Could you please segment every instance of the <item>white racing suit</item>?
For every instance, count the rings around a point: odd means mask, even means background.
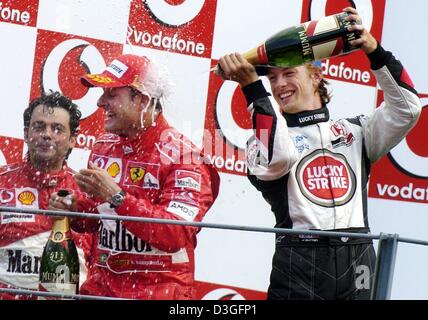
[[[373,71],[380,86],[384,91],[384,103],[370,116],[363,116],[335,121],[330,119],[327,107],[312,111],[282,115],[274,108],[275,104],[259,80],[243,88],[251,113],[255,135],[248,141],[247,156],[250,182],[258,189],[269,204],[276,218],[276,227],[281,228],[328,230],[369,233],[367,214],[367,186],[371,165],[399,143],[415,124],[421,111],[421,103],[410,79],[399,61],[379,45],[375,52],[368,55]],[[311,237],[305,236],[285,236],[277,233],[268,299],[366,299],[370,297],[371,280],[374,270],[375,256],[372,241],[363,239]]]

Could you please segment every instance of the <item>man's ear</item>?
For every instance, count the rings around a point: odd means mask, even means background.
[[[69,147],[72,148],[74,148],[76,144],[77,136],[78,135],[73,134],[71,135],[70,136],[69,143]]]
[[[315,86],[318,87],[319,84],[323,78],[322,71],[320,68],[315,68],[312,73],[312,81],[313,81]]]

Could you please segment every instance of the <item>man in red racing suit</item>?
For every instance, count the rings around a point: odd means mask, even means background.
[[[150,79],[153,75],[152,62],[146,58],[133,55],[123,55],[112,62],[102,75],[87,75],[81,80],[85,85],[104,87],[104,92],[97,104],[105,110],[105,128],[108,133],[100,137],[94,145],[87,170],[83,169],[75,176],[80,187],[98,201],[98,213],[126,216],[167,219],[182,221],[201,221],[217,197],[220,177],[213,167],[205,163],[200,151],[185,137],[169,125],[162,114],[157,87],[151,87]],[[167,224],[134,222],[102,219],[98,227],[98,235],[93,248],[94,258],[88,274],[88,278],[81,288],[81,293],[135,299],[194,299],[194,252],[196,245],[196,235],[200,229],[195,227]],[[74,230],[94,230],[94,219],[80,219],[73,222]],[[120,68],[127,70],[120,79],[114,74]],[[141,119],[134,116],[142,113]],[[106,88],[106,82],[111,86]],[[127,79],[132,79],[130,84]]]
[[[1,207],[13,207],[25,209],[48,209],[50,196],[60,189],[67,189],[74,192],[79,204],[86,206],[83,193],[74,191],[79,189],[74,178],[74,173],[65,163],[66,156],[70,151],[69,147],[74,144],[68,141],[74,139],[80,117],[80,113],[76,106],[67,98],[57,93],[53,93],[34,100],[26,112],[26,141],[29,147],[29,153],[22,162],[4,166],[0,168],[0,287],[5,288],[9,287],[38,290],[40,261],[44,245],[46,244],[52,228],[52,218],[44,215],[22,214],[1,211]],[[80,263],[80,279],[82,283],[86,276],[86,271],[83,251],[89,250],[91,238],[87,235],[73,233],[73,238],[78,248]],[[32,299],[36,296],[16,295],[1,293],[0,299]],[[56,134],[49,127],[62,127]]]

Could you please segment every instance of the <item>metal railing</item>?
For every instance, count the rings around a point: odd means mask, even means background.
[[[151,218],[136,217],[102,214],[47,210],[6,207],[2,207],[0,211],[4,212],[28,214],[35,214],[51,216],[61,216],[96,219],[129,221],[147,223],[169,224],[207,228],[231,230],[269,233],[289,235],[312,235],[330,237],[341,237],[379,240],[377,254],[371,297],[372,300],[383,300],[390,299],[398,242],[408,243],[428,246],[428,241],[401,237],[397,234],[380,233],[379,235],[375,234],[329,231],[289,229],[283,228],[275,228],[235,225],[222,224],[202,222],[193,222],[178,220]],[[104,297],[81,295],[74,295],[18,289],[20,288],[0,288],[0,292],[15,294],[22,294],[38,296],[49,296],[70,299],[115,300],[124,300]]]

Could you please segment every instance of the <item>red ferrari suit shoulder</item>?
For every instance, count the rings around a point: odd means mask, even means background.
[[[113,210],[109,203],[98,204],[98,212],[107,214],[186,221],[201,221],[217,197],[219,188],[219,176],[215,169],[204,161],[203,155],[192,143],[175,129],[168,124],[161,114],[154,125],[131,141],[111,134],[101,136],[95,144],[89,160],[108,172],[126,193],[126,198],[122,205]],[[194,266],[194,250],[196,246],[196,238],[199,228],[180,225],[103,220],[98,232],[96,251],[97,260],[88,280],[83,287],[90,293],[141,299],[189,299],[193,297]],[[102,282],[111,284],[108,290]]]

